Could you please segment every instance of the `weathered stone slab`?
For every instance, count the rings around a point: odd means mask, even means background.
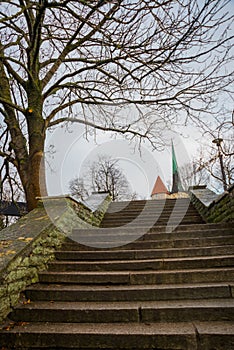
[[[109,203],[109,199],[103,198],[96,209],[97,213],[94,213],[88,208],[67,197],[58,197],[54,198],[47,198],[40,202],[37,208],[23,217],[15,224],[1,231],[0,250],[0,279],[1,283],[0,296],[0,309],[9,311],[17,303],[20,293],[28,285],[38,281],[38,272],[46,269],[49,262],[55,258],[55,251],[64,241],[67,235],[71,234],[73,227],[90,227],[90,223],[99,224],[102,217]],[[7,314],[2,311],[0,315],[0,323]]]

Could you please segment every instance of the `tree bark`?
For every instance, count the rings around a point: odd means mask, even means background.
[[[42,116],[43,104],[43,100],[40,88],[36,84],[32,83],[28,87],[28,109],[26,115],[27,124],[28,132],[29,148],[29,152],[27,172],[27,181],[24,187],[25,188],[26,198],[28,205],[28,209],[30,210],[36,207],[37,203],[36,197],[47,196],[46,182],[45,167],[44,146],[45,148],[46,128],[45,121]]]
[[[37,205],[37,201],[36,197],[39,197],[47,195],[45,176],[44,151],[45,137],[46,133],[45,122],[42,116],[42,109],[43,101],[40,90],[35,85],[31,84],[28,87],[29,105],[28,109],[24,112],[27,122],[28,142],[27,142],[16,115],[16,110],[13,106],[14,104],[11,95],[9,81],[6,75],[2,62],[0,60],[0,95],[4,100],[5,115],[4,119],[11,137],[10,146],[10,150],[13,150],[12,155],[8,158],[17,169],[25,194],[28,210],[34,209]]]
[[[35,153],[34,153],[29,160],[28,165],[28,170],[26,176],[27,181],[23,185],[25,192],[26,197],[27,205],[29,211],[33,209],[37,206],[37,197],[47,196],[47,194],[45,176],[44,155],[43,151],[39,151]]]

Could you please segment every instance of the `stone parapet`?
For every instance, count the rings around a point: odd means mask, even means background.
[[[189,192],[191,201],[200,214],[206,222],[227,222],[234,221],[234,184],[227,190],[223,194],[219,195],[208,189],[204,186],[199,186],[192,188],[190,188]]]
[[[14,224],[0,232],[0,322],[4,319],[11,310],[17,304],[21,292],[29,285],[38,281],[38,273],[46,269],[48,263],[54,259],[54,251],[61,246],[67,236],[72,233],[73,228],[87,228],[91,225],[98,227],[110,201],[110,197],[106,195],[105,197],[102,196],[98,206],[96,197],[96,206],[94,211],[84,205],[68,197],[52,197],[42,198],[39,200],[38,207],[20,219]]]

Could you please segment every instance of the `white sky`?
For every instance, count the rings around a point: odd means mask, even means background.
[[[47,145],[53,144],[55,152],[52,157],[48,157],[49,166],[47,168],[47,177],[48,191],[49,195],[59,195],[69,193],[68,182],[73,178],[77,176],[82,176],[82,171],[85,171],[87,162],[91,162],[97,159],[98,155],[107,155],[119,160],[119,165],[122,169],[129,182],[133,192],[137,192],[141,198],[149,198],[157,176],[160,175],[166,185],[171,181],[172,173],[171,147],[166,148],[163,152],[152,151],[143,144],[141,148],[141,153],[133,144],[119,136],[111,139],[110,134],[99,132],[95,141],[91,136],[88,142],[84,136],[84,128],[74,124],[72,132],[68,132],[63,128],[56,128],[52,134],[48,134]],[[168,133],[168,140],[173,139],[177,159],[179,166],[189,163],[193,157],[199,145],[195,139],[198,135],[194,128],[187,129],[187,133],[191,135],[187,138],[182,138],[178,135]]]

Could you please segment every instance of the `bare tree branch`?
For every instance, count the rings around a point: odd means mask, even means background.
[[[0,57],[0,109],[1,117],[8,129],[8,139],[4,133],[2,155],[10,148],[30,207],[36,206],[35,198],[45,192],[44,151],[47,129],[63,123],[79,123],[91,129],[120,133],[128,138],[147,139],[153,148],[161,148],[165,141],[166,131],[190,123],[210,131],[214,130],[213,123],[218,126],[216,132],[220,134],[229,127],[233,126],[224,115],[220,116],[219,99],[231,96],[230,86],[233,82],[233,68],[230,63],[233,59],[233,41],[231,8],[232,4],[229,0],[179,0],[164,0],[160,1],[146,0],[96,0],[90,1],[76,0],[51,1],[45,0],[5,0],[0,3],[1,50]],[[229,106],[225,103],[222,111],[228,112]],[[223,155],[234,152],[223,148]]]

